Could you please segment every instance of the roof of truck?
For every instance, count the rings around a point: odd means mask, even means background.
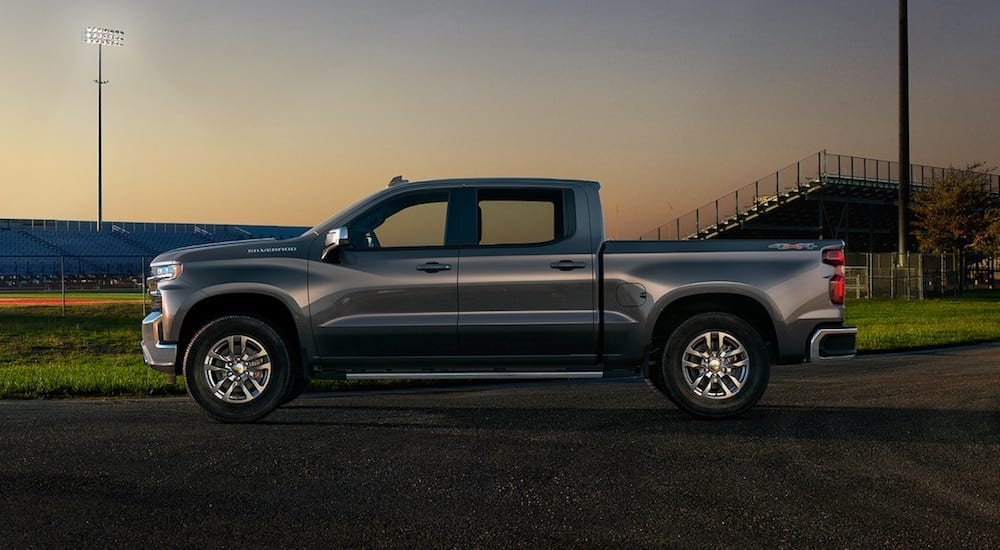
[[[411,182],[402,178],[402,176],[396,176],[389,182],[388,187],[394,187],[398,185],[428,185],[432,184],[449,185],[507,185],[554,186],[564,186],[568,184],[579,185],[601,185],[597,182],[590,180],[567,179],[536,177],[476,177],[436,179]]]

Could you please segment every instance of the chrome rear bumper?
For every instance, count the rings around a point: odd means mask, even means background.
[[[838,359],[846,359],[856,356],[856,344],[857,328],[850,326],[841,326],[829,328],[820,328],[813,332],[809,344],[809,353],[808,362]]]

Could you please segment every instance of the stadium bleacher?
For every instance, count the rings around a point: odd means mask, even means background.
[[[840,239],[845,241],[847,251],[871,253],[896,252],[898,243],[898,226],[899,164],[892,161],[834,154],[821,151],[749,184],[641,235],[643,240],[728,239]],[[950,168],[910,164],[911,194],[935,184]],[[995,197],[1000,196],[1000,174],[985,174],[985,191]]]
[[[129,285],[141,281],[151,259],[162,252],[176,248],[207,243],[270,237],[282,239],[300,235],[308,228],[283,226],[235,226],[231,225],[127,222],[105,222],[99,232],[95,222],[60,220],[28,220],[0,219],[0,288],[47,287],[66,278],[76,282],[95,281],[101,286]]]

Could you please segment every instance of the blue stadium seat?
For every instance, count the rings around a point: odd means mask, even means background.
[[[101,280],[120,280],[140,282],[154,256],[171,249],[214,242],[266,237],[287,238],[298,236],[305,231],[306,227],[206,225],[132,222],[105,223],[100,233],[93,222],[58,220],[0,220],[0,288],[31,285],[59,284],[60,274],[82,281]]]

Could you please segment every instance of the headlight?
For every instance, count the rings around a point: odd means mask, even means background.
[[[180,275],[183,266],[177,262],[164,262],[164,263],[151,264],[151,272],[150,281],[160,281],[173,279]]]
[[[162,311],[162,298],[158,286],[159,282],[173,279],[179,276],[182,270],[182,264],[175,262],[165,262],[161,263],[150,264],[150,276],[147,280],[147,286],[151,299],[153,311]]]

